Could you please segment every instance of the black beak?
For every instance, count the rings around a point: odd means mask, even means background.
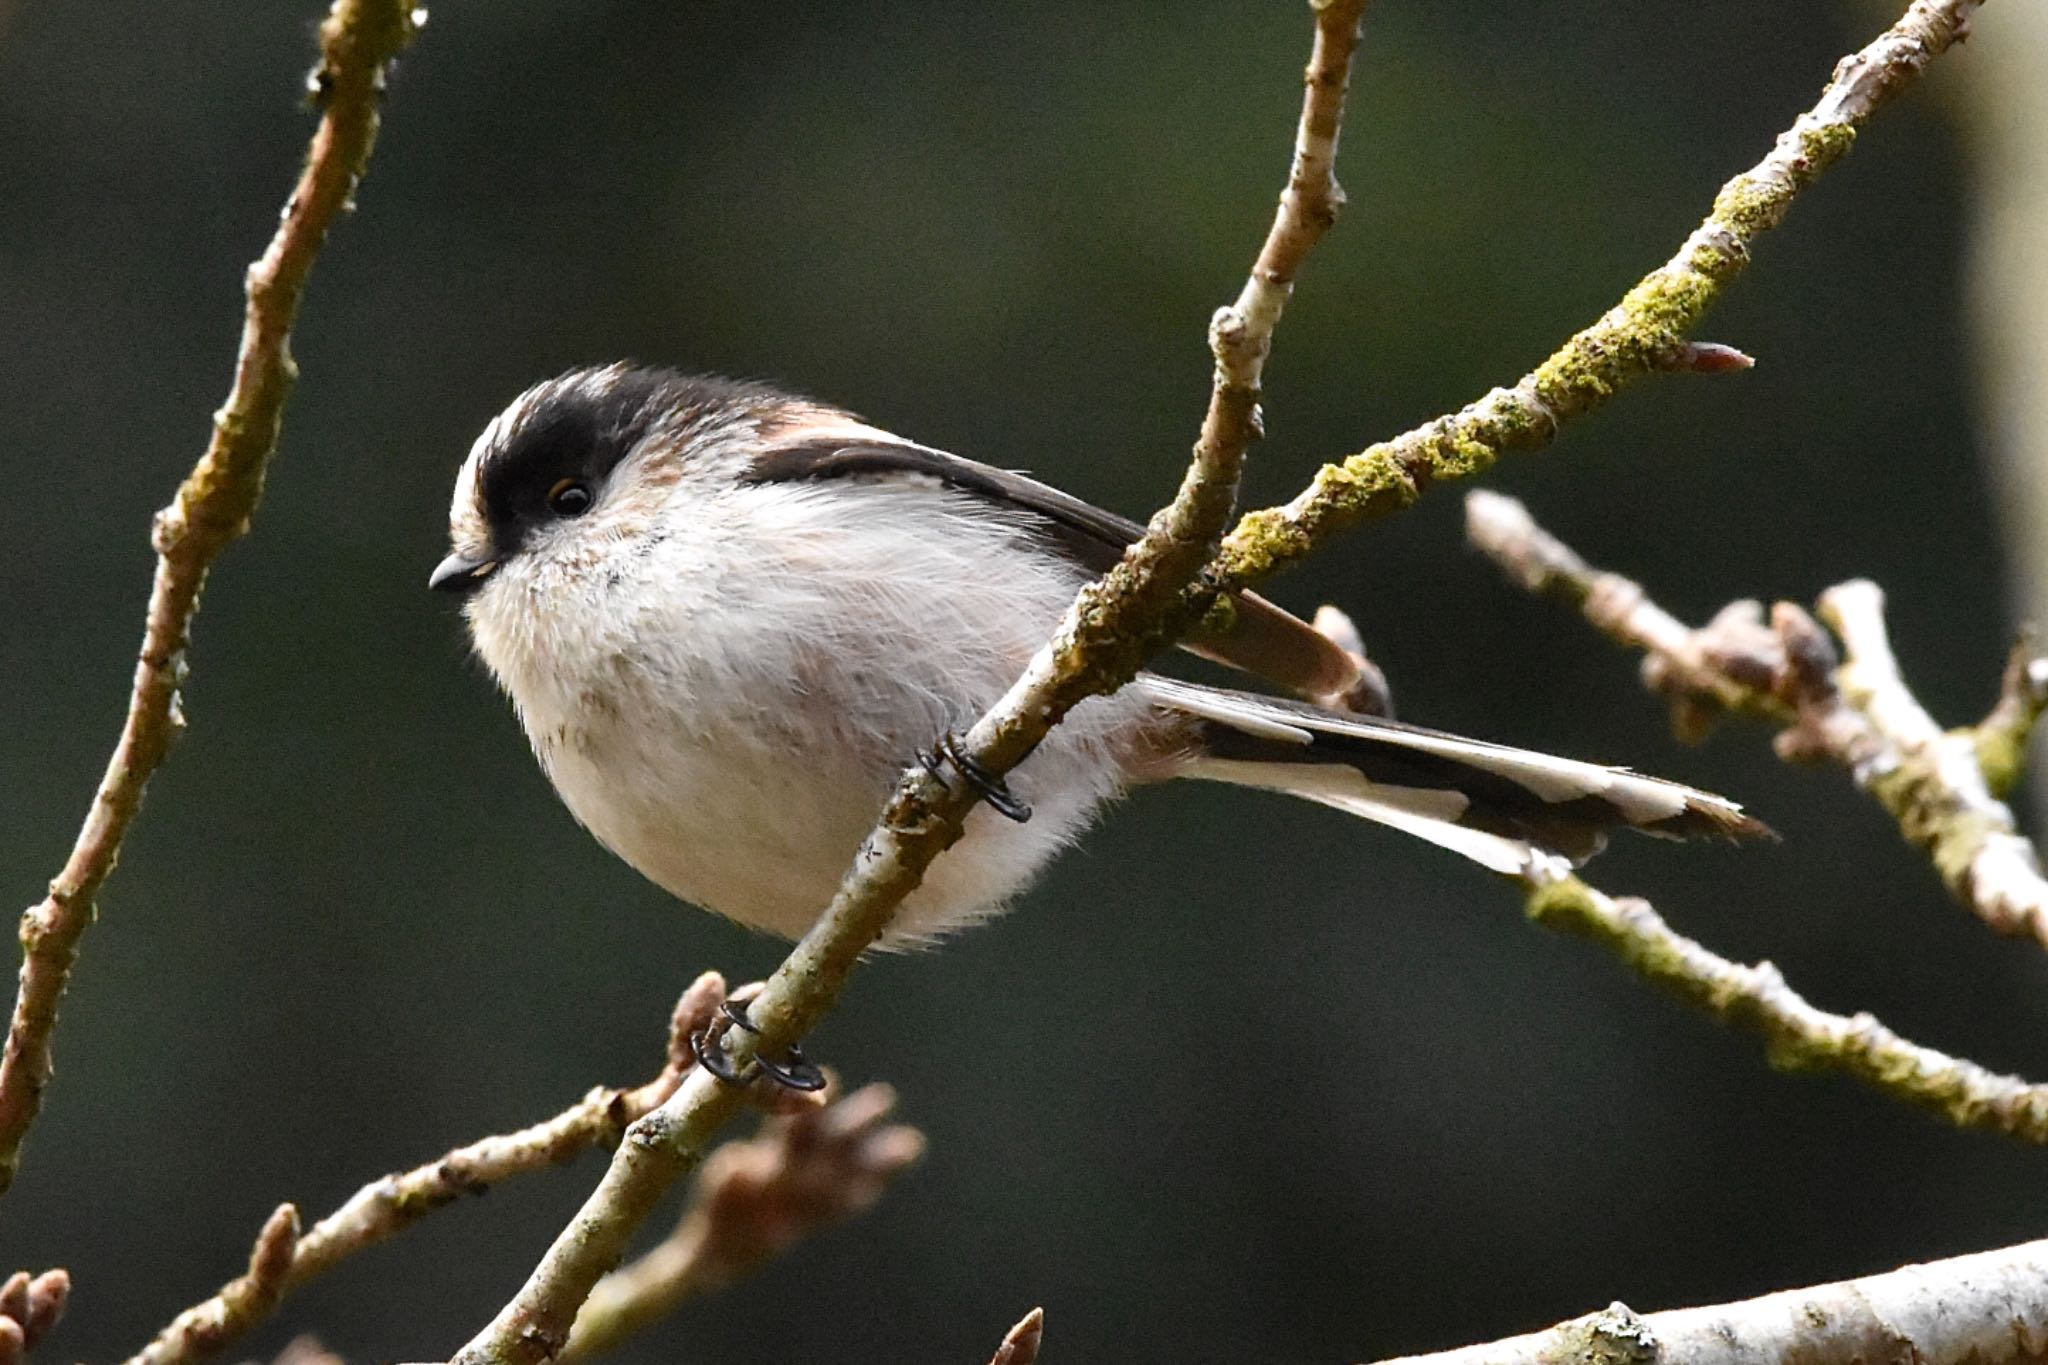
[[[466,594],[481,586],[490,573],[498,567],[498,559],[479,560],[452,553],[441,561],[430,575],[428,586],[431,590],[462,594]]]

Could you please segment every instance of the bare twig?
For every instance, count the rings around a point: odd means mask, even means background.
[[[52,1069],[50,1039],[79,940],[94,915],[94,899],[113,867],[148,780],[183,728],[180,696],[190,629],[208,570],[225,546],[244,532],[256,507],[295,373],[288,339],[306,281],[330,225],[351,201],[375,141],[386,68],[411,38],[416,26],[410,0],[336,0],[321,30],[321,57],[310,84],[324,108],[303,169],[269,247],[247,272],[247,307],[231,392],[214,419],[210,446],[154,523],[153,542],[158,558],[127,719],[71,855],[43,901],[25,913],[19,930],[25,958],[0,1074],[0,1192],[10,1185]]]
[[[1849,150],[1858,131],[1877,109],[1911,84],[1928,62],[1961,38],[1981,0],[1915,0],[1895,26],[1839,64],[1816,104],[1793,123],[1763,160],[1722,187],[1708,216],[1665,264],[1644,278],[1611,310],[1511,387],[1497,389],[1459,411],[1322,468],[1305,491],[1283,506],[1247,513],[1228,537],[1214,565],[1203,575],[1191,608],[1202,611],[1216,592],[1248,586],[1300,558],[1337,530],[1405,508],[1433,484],[1466,478],[1487,469],[1499,455],[1547,445],[1563,422],[1595,411],[1623,387],[1651,373],[1695,367],[1699,352],[1685,336],[1746,266],[1757,238],[1780,223],[1796,197]]]
[[[630,1124],[670,1097],[694,1062],[687,1039],[710,1023],[727,994],[718,973],[705,973],[685,991],[671,1016],[665,1064],[657,1077],[634,1089],[598,1088],[552,1119],[517,1132],[489,1137],[453,1150],[422,1166],[373,1181],[300,1237],[296,1214],[288,1204],[266,1225],[248,1274],[231,1282],[215,1295],[183,1312],[126,1365],[182,1365],[211,1355],[268,1317],[280,1299],[353,1254],[388,1239],[430,1213],[516,1175],[560,1164],[593,1147],[615,1146]],[[258,1275],[258,1263],[271,1264],[259,1249],[275,1242],[274,1226],[291,1211],[289,1259],[279,1272]],[[255,1292],[266,1285],[275,1292]]]
[[[813,1232],[865,1210],[923,1153],[924,1139],[916,1129],[888,1122],[897,1097],[887,1085],[869,1085],[828,1105],[770,1119],[756,1138],[726,1143],[712,1153],[698,1173],[692,1198],[675,1231],[655,1248],[601,1280],[583,1306],[560,1360],[574,1360],[610,1349],[695,1295],[733,1281]]]
[[[1257,436],[1260,382],[1270,339],[1306,253],[1335,217],[1341,198],[1332,167],[1364,0],[1315,0],[1315,31],[1290,180],[1250,278],[1236,302],[1218,313],[1209,332],[1216,368],[1208,412],[1182,488],[1110,575],[1082,592],[1059,630],[1003,700],[968,732],[965,749],[990,770],[1001,774],[1022,760],[1072,705],[1131,676],[1145,655],[1130,642],[1147,638],[1209,556],[1232,510],[1245,451]],[[663,1191],[698,1160],[710,1136],[739,1107],[739,1095],[699,1073],[660,1109],[633,1127],[599,1187],[510,1303],[455,1358],[464,1365],[540,1361],[560,1352],[579,1308],[600,1276],[619,1264],[634,1229],[646,1218]],[[956,840],[977,796],[964,787],[955,792],[915,765],[906,774],[824,915],[777,970],[749,1011],[759,1034],[734,1031],[725,1040],[736,1064],[802,1036],[829,1008],[856,960],[884,931],[897,904],[917,885],[928,862]]]
[[[1695,632],[1659,608],[1640,586],[1616,574],[1595,569],[1538,525],[1520,503],[1493,493],[1474,493],[1467,500],[1467,536],[1524,587],[1571,601],[1608,636],[1645,652],[1645,683],[1670,700],[1680,733],[1696,738],[1723,709],[1763,714],[1781,727],[1775,746],[1783,758],[1836,763],[1891,814],[1908,841],[1925,850],[1956,897],[1993,928],[2048,943],[2048,885],[2033,845],[2019,832],[2013,811],[1994,794],[1993,776],[2016,780],[2048,664],[2025,639],[2006,666],[2002,699],[1981,727],[1943,732],[1904,682],[1888,638],[1880,589],[1865,580],[1842,584],[1823,593],[1818,610],[1840,637],[1846,660],[1838,663],[1833,643],[1813,618],[1792,604],[1778,603],[1766,628],[1757,602],[1736,602]]]
[[[286,1292],[300,1238],[300,1219],[296,1207],[288,1203],[280,1206],[265,1223],[252,1247],[247,1270],[205,1302],[180,1314],[137,1360],[164,1361],[198,1360],[213,1354],[268,1317]]]
[[[2048,1087],[1991,1072],[1971,1062],[1905,1041],[1867,1013],[1847,1017],[1819,1010],[1791,989],[1768,961],[1749,967],[1726,959],[1672,930],[1646,900],[1608,896],[1556,867],[1542,867],[1527,877],[1526,913],[1539,924],[1599,942],[1652,983],[1711,1014],[1717,1020],[1761,1035],[1771,1064],[1783,1070],[1843,1071],[1895,1098],[1938,1113],[1959,1127],[1989,1129],[2036,1144],[2048,1144]]]
[[[1034,1308],[1009,1331],[991,1360],[989,1365],[1036,1365],[1044,1329],[1044,1313],[1042,1308]]]
[[[1380,1365],[1554,1365],[1558,1362],[1595,1362],[1611,1365],[1854,1365],[1880,1361],[1910,1361],[1917,1365],[2002,1365],[2007,1361],[2034,1362],[2048,1356],[2048,1240],[1918,1265],[1870,1277],[1778,1293],[1738,1303],[1638,1315],[1622,1303],[1537,1333],[1433,1354],[1384,1361]]]
[[[1838,675],[1840,690],[1853,713],[1867,719],[1873,744],[1855,771],[1860,784],[1891,812],[1908,838],[1927,850],[1949,888],[1989,925],[2002,932],[2029,935],[2048,946],[2048,886],[2032,843],[2019,832],[2012,810],[1992,795],[1979,760],[1979,745],[1974,731],[1943,733],[1920,705],[1900,676],[1885,627],[1882,593],[1873,582],[1857,581],[1830,588],[1820,599],[1820,614],[1842,639],[1846,660]]]
[[[53,1269],[34,1276],[25,1271],[16,1272],[0,1286],[0,1365],[17,1365],[45,1339],[61,1318],[68,1299],[70,1284],[69,1273],[62,1269]]]

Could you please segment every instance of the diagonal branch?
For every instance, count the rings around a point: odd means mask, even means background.
[[[323,109],[304,166],[271,243],[246,274],[247,306],[231,392],[214,419],[210,446],[155,521],[152,540],[158,559],[126,722],[70,856],[43,901],[25,913],[19,930],[25,958],[0,1073],[0,1193],[12,1183],[24,1137],[35,1118],[52,1070],[51,1043],[59,1003],[99,889],[111,872],[148,781],[184,727],[180,701],[190,629],[209,567],[225,547],[245,531],[258,503],[296,371],[288,341],[306,281],[331,224],[351,201],[375,142],[386,69],[414,35],[417,20],[409,0],[336,0],[321,30],[321,57],[309,84]]]
[[[453,1150],[419,1167],[370,1182],[301,1236],[295,1208],[285,1204],[265,1227],[251,1255],[249,1272],[180,1314],[126,1365],[186,1365],[213,1355],[267,1319],[283,1296],[298,1289],[352,1255],[387,1240],[429,1214],[519,1174],[559,1165],[594,1147],[617,1145],[628,1126],[670,1097],[694,1062],[688,1038],[711,1023],[726,995],[724,980],[714,972],[703,974],[683,993],[672,1014],[663,1070],[642,1086],[623,1090],[600,1087],[552,1118],[515,1132],[487,1137]]]
[[[682,1219],[666,1239],[599,1282],[577,1316],[572,1336],[559,1358],[566,1362],[612,1350],[695,1295],[730,1283],[810,1234],[870,1207],[893,1181],[921,1157],[925,1140],[915,1128],[889,1122],[897,1098],[889,1086],[874,1084],[828,1103],[771,1118],[757,1137],[723,1143],[703,1162]]]
[[[1743,1302],[1639,1315],[1621,1303],[1536,1333],[1438,1353],[1385,1360],[1380,1365],[1554,1365],[1558,1362],[1597,1362],[1609,1365],[1859,1365],[1879,1361],[1909,1361],[1916,1365],[2002,1365],[2048,1358],[2048,1241],[2035,1241],[1999,1250],[1904,1267],[1890,1273],[1768,1295]]]
[[[1251,512],[1242,517],[1203,579],[1193,607],[1200,609],[1215,593],[1251,585],[1294,562],[1341,529],[1406,508],[1434,484],[1471,477],[1489,468],[1498,456],[1548,445],[1563,423],[1599,409],[1623,387],[1658,371],[1699,369],[1699,354],[1684,338],[1744,268],[1758,239],[1781,222],[1796,197],[1849,150],[1858,132],[1876,110],[1909,86],[1931,59],[1962,39],[1981,0],[1915,0],[1896,25],[1839,64],[1817,102],[1780,136],[1766,158],[1722,186],[1708,215],[1667,262],[1644,278],[1611,310],[1510,387],[1499,388],[1459,411],[1323,467],[1305,490],[1285,505]]]
[[[1234,507],[1238,479],[1249,445],[1258,437],[1260,381],[1271,337],[1306,253],[1334,220],[1342,198],[1332,168],[1365,0],[1313,0],[1315,31],[1289,181],[1250,277],[1236,302],[1218,312],[1209,329],[1215,370],[1209,407],[1182,488],[1115,569],[1080,595],[1057,634],[1006,697],[967,735],[966,749],[996,774],[1020,762],[1073,705],[1130,677],[1145,655],[1128,642],[1149,637],[1209,556]],[[577,1312],[600,1276],[621,1262],[629,1239],[665,1189],[698,1161],[708,1139],[741,1105],[739,1095],[699,1072],[668,1103],[633,1128],[602,1182],[511,1302],[455,1358],[466,1364],[543,1361],[561,1351]],[[917,885],[927,864],[956,840],[976,797],[913,767],[905,776],[829,907],[749,1006],[758,1034],[733,1031],[725,1037],[736,1064],[802,1036],[829,1008],[857,959],[884,931],[897,904]]]
[[[1043,1337],[1044,1315],[1042,1308],[1034,1308],[1008,1332],[989,1365],[1036,1365]]]
[[[1958,1127],[1988,1129],[2037,1144],[2048,1144],[2048,1087],[1988,1071],[1978,1064],[1909,1042],[1866,1013],[1844,1016],[1820,1010],[1791,989],[1770,962],[1748,966],[1725,959],[1671,929],[1646,900],[1609,896],[1555,867],[1538,867],[1525,879],[1527,915],[1542,926],[1593,940],[1612,951],[1648,981],[1723,1022],[1761,1035],[1771,1065],[1786,1071],[1840,1071],[1892,1097],[1939,1114]]]

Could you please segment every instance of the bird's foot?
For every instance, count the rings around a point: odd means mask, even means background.
[[[808,1060],[800,1047],[792,1043],[780,1062],[759,1056],[736,1068],[720,1043],[728,1028],[737,1027],[748,1033],[758,1033],[759,1029],[748,1020],[745,1002],[728,1000],[720,1006],[721,1019],[690,1036],[691,1050],[698,1064],[719,1080],[731,1085],[747,1085],[762,1074],[776,1084],[790,1090],[812,1092],[823,1089],[827,1082],[820,1068]]]
[[[962,750],[959,736],[949,731],[942,734],[932,750],[918,754],[919,762],[933,777],[942,782],[948,781],[942,767],[950,764],[996,813],[1022,824],[1032,817],[1032,808],[1012,792],[1002,777],[992,772]]]

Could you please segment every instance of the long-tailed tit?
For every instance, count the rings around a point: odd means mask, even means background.
[[[842,411],[762,385],[616,365],[572,372],[523,393],[481,434],[458,473],[451,512],[452,553],[432,572],[431,587],[461,593],[477,651],[511,699],[543,767],[572,813],[607,847],[669,892],[754,927],[797,937],[818,917],[904,765],[997,700],[1050,633],[1079,588],[1114,562],[1142,528],[1034,480],[906,441]],[[1582,859],[1617,825],[1675,836],[1761,834],[1763,828],[1721,797],[1620,769],[1474,741],[1320,704],[1203,686],[1146,673],[1117,693],[1084,701],[1008,779],[1029,820],[977,806],[960,841],[901,905],[890,942],[924,940],[998,912],[1119,793],[1136,784],[1190,777],[1287,792],[1398,828],[1501,872],[1521,872],[1543,851]],[[1323,703],[1363,691],[1362,660],[1306,623],[1252,594],[1239,594],[1234,625],[1191,646],[1196,652]]]

